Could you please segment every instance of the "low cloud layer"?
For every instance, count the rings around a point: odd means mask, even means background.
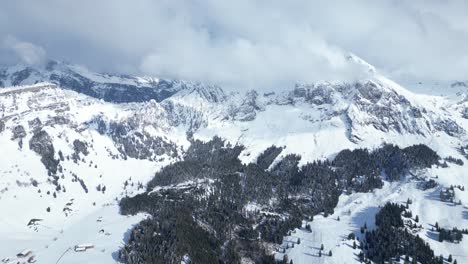
[[[31,64],[41,63],[46,57],[81,64],[98,71],[137,73],[162,77],[206,81],[239,88],[266,87],[278,87],[300,81],[361,78],[364,71],[349,64],[344,55],[348,52],[356,54],[396,80],[468,80],[468,18],[465,13],[468,8],[467,1],[414,0],[410,1],[395,0],[387,1],[309,1],[305,0],[277,1],[250,0],[228,1],[207,0],[181,1],[164,0],[154,1],[147,0],[129,1],[122,0],[82,1],[58,0],[30,1],[17,0],[3,2],[0,11],[0,64],[20,62]]]
[[[6,52],[13,52],[16,57],[24,63],[28,65],[35,65],[42,64],[46,59],[46,54],[45,49],[41,47],[28,42],[24,42],[20,41],[13,37],[9,36],[4,39],[4,47],[6,50]]]

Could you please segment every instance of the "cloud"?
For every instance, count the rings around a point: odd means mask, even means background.
[[[161,47],[145,56],[142,61],[141,70],[146,73],[158,72],[158,73],[171,78],[179,78],[200,80],[223,83],[224,85],[235,86],[240,83],[249,88],[255,87],[264,88],[281,85],[287,85],[292,81],[311,81],[319,79],[350,79],[364,76],[362,72],[347,61],[343,51],[336,47],[331,46],[322,39],[313,39],[309,38],[299,43],[290,43],[288,38],[274,43],[258,41],[253,41],[249,39],[239,38],[228,41],[213,42],[206,36],[189,42],[182,42],[166,47]],[[294,36],[290,39],[298,40]]]
[[[22,62],[31,65],[35,65],[43,63],[46,57],[45,49],[41,47],[28,42],[19,41],[15,38],[11,36],[5,37],[4,44],[8,50],[9,49],[15,53]]]
[[[213,82],[238,88],[277,87],[288,86],[297,81],[309,81],[329,79],[352,79],[365,77],[363,70],[348,62],[343,54],[351,51],[396,80],[446,80],[467,79],[468,53],[468,20],[463,10],[468,10],[468,2],[461,0],[447,1],[431,0],[349,1],[331,0],[326,2],[302,0],[281,1],[251,0],[226,1],[210,0],[153,1],[149,0],[128,1],[122,0],[83,1],[57,0],[32,1],[17,0],[3,3],[0,12],[0,36],[12,35],[29,44],[15,52],[24,61],[34,61],[37,54],[47,55],[51,58],[82,64],[95,70],[145,74],[163,77]],[[0,63],[10,63],[9,56],[0,56]],[[6,51],[0,51],[0,55],[7,55]]]

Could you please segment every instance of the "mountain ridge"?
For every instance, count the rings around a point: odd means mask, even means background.
[[[0,158],[0,209],[10,213],[12,218],[0,218],[0,222],[13,219],[17,222],[7,236],[16,239],[18,234],[33,237],[34,231],[61,239],[61,245],[35,238],[26,244],[36,250],[44,244],[51,247],[48,252],[64,252],[67,246],[87,242],[87,238],[71,230],[87,216],[117,218],[116,200],[141,193],[157,171],[183,160],[193,142],[209,142],[215,137],[223,138],[226,150],[233,146],[243,146],[238,157],[243,164],[255,163],[260,154],[273,145],[282,149],[271,160],[271,167],[279,166],[290,159],[302,166],[318,160],[330,160],[343,150],[365,148],[371,150],[393,144],[402,148],[418,144],[425,144],[439,153],[442,158],[464,159],[462,151],[468,144],[466,133],[468,121],[464,114],[468,106],[467,98],[420,95],[409,91],[378,73],[371,78],[352,82],[334,81],[299,84],[280,92],[228,92],[217,86],[170,80],[168,86],[158,86],[162,81],[153,77],[140,88],[165,91],[158,100],[157,93],[142,94],[137,82],[124,81],[121,86],[105,86],[116,77],[96,75],[96,80],[84,81],[77,86],[62,86],[60,79],[66,84],[82,80],[86,74],[64,73],[50,82],[51,75],[59,73],[52,69],[45,77],[32,71],[30,76],[17,83],[25,85],[0,89],[0,143],[10,157]],[[425,173],[443,186],[467,181],[461,176],[466,165],[449,164],[447,170],[433,167],[411,173]],[[371,194],[352,193],[342,196],[336,211],[346,220],[345,208],[376,206]],[[384,184],[381,190],[375,190],[377,197],[387,196],[402,187],[407,195],[422,197],[430,194],[418,191],[417,186],[403,182]],[[121,232],[144,217],[140,215],[126,219],[127,226],[116,227],[111,239],[101,245],[103,250],[118,250]],[[51,262],[55,253],[38,253],[38,258]],[[23,226],[32,219],[43,219],[44,225]],[[64,225],[65,235],[46,228]],[[96,223],[86,223],[87,232],[95,233]],[[301,263],[300,253],[291,250],[295,262]],[[77,261],[87,262],[86,255],[73,255]],[[25,211],[14,209],[27,207],[34,200],[35,207]],[[12,252],[18,243],[12,244],[1,252]],[[334,254],[353,254],[335,247]],[[117,93],[115,98],[107,95],[121,88],[125,91]],[[1,80],[11,85],[11,74]],[[366,200],[370,204],[354,205],[360,199]],[[436,247],[441,252],[451,252],[448,247]],[[104,259],[97,249],[93,256],[97,259]],[[128,101],[120,99],[128,93],[133,94]],[[319,215],[319,222],[332,221]],[[427,206],[426,199],[421,197],[421,206]],[[304,239],[309,236],[302,231],[298,231]],[[456,194],[465,202],[464,193]],[[93,92],[101,87],[107,92]],[[430,214],[427,219],[421,221],[434,221]],[[459,213],[460,207],[456,207],[453,212]],[[442,212],[449,210],[437,207]],[[447,220],[446,225],[455,223]]]

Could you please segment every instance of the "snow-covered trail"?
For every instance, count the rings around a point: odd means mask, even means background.
[[[21,233],[9,234],[0,237],[0,243],[2,246],[0,252],[2,259],[9,257],[12,261],[17,258],[14,256],[25,249],[30,249],[36,257],[38,263],[53,263],[72,264],[93,263],[97,264],[106,263],[117,263],[118,249],[123,245],[126,234],[131,227],[143,219],[146,216],[142,214],[135,216],[123,216],[119,214],[117,205],[113,204],[108,206],[105,206],[88,215],[81,221],[63,229],[47,228],[41,225],[39,233],[34,233],[26,231]],[[75,245],[83,244],[90,243],[96,247],[83,252],[74,252]]]
[[[462,205],[455,205],[439,200],[439,192],[444,187],[440,186],[424,191],[417,187],[418,183],[413,180],[405,180],[400,182],[390,183],[386,182],[383,188],[370,193],[357,193],[341,196],[335,213],[325,218],[321,215],[315,216],[313,221],[309,222],[312,232],[302,229],[296,229],[294,234],[290,237],[286,237],[285,241],[297,241],[297,237],[301,239],[301,244],[287,250],[288,258],[293,260],[294,264],[321,263],[359,263],[358,256],[360,249],[352,249],[353,240],[347,240],[348,234],[354,232],[361,240],[364,236],[359,232],[362,226],[367,225],[368,230],[375,229],[374,216],[385,203],[390,202],[405,204],[408,198],[413,202],[409,207],[413,214],[413,218],[418,215],[423,228],[414,234],[419,236],[429,243],[437,257],[441,254],[446,257],[450,254],[460,263],[468,263],[468,239],[464,238],[459,244],[447,242],[439,242],[437,233],[430,230],[437,221],[441,227],[450,229],[454,227],[463,228],[468,228],[468,199],[466,199],[466,193],[456,189],[456,199],[462,200]],[[467,173],[467,165],[461,166],[451,164],[452,169]],[[427,176],[432,178],[431,173],[443,174],[443,169],[432,169]],[[447,181],[452,175],[438,177],[438,181]],[[324,247],[322,257],[317,256],[322,243]],[[332,257],[328,256],[328,251],[332,249]],[[277,252],[277,258],[282,258],[282,254]],[[466,178],[462,184],[467,185]],[[356,241],[358,248],[360,242]]]

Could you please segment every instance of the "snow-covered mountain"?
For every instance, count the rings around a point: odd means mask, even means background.
[[[71,90],[110,102],[120,103],[127,102],[143,102],[153,99],[159,102],[182,90],[189,89],[198,89],[202,90],[206,88],[198,83],[193,83],[175,80],[167,80],[149,77],[144,77],[125,75],[121,75],[101,74],[90,71],[82,67],[61,62],[54,61],[50,61],[44,66],[32,67],[19,65],[12,67],[0,68],[0,87],[16,86],[21,85],[31,85],[40,82],[47,82],[55,84],[63,88]],[[216,87],[207,86],[208,90],[216,90]],[[206,96],[216,96],[216,94],[206,94]]]
[[[452,156],[466,161],[468,145],[468,97],[464,94],[453,96],[438,96],[413,93],[378,73],[376,69],[355,56],[348,58],[367,67],[371,74],[368,79],[350,82],[323,82],[299,84],[280,92],[259,92],[254,90],[244,93],[224,90],[218,86],[174,80],[93,73],[81,67],[58,62],[50,62],[44,67],[9,67],[0,71],[0,102],[0,144],[2,151],[0,162],[0,201],[1,217],[0,258],[16,259],[15,255],[26,248],[33,250],[39,263],[54,263],[63,257],[59,263],[111,263],[117,260],[116,254],[126,230],[145,216],[126,217],[119,215],[116,201],[121,197],[141,192],[157,170],[181,159],[194,138],[207,140],[217,135],[231,143],[246,146],[239,157],[246,163],[255,161],[259,154],[271,145],[285,147],[276,160],[292,153],[301,155],[301,163],[334,157],[341,149],[374,148],[390,142],[403,147],[420,143],[428,145],[443,157]],[[386,185],[373,193],[342,195],[334,216],[314,222],[312,229],[329,236],[318,236],[300,231],[298,235],[311,243],[326,243],[334,248],[334,258],[320,259],[325,263],[352,263],[356,261],[353,249],[342,246],[341,238],[364,222],[371,223],[377,207],[388,200],[397,201],[410,197],[416,200],[415,207],[425,226],[437,221],[448,227],[455,225],[467,227],[466,205],[468,201],[466,192],[456,192],[464,207],[451,207],[432,198],[436,191],[420,191],[413,182],[399,182]],[[468,185],[467,165],[450,164],[448,169],[434,168],[421,172],[446,187],[453,185]],[[467,242],[451,245],[439,244],[423,231],[419,235],[428,241],[438,254],[458,254],[459,263],[468,261]],[[304,253],[307,243],[302,243],[300,247],[291,249],[289,254],[296,263],[310,263],[319,260]],[[81,243],[93,243],[96,249],[79,255],[68,248]],[[342,216],[339,225],[332,221],[337,216]],[[354,214],[346,214],[352,207]]]

